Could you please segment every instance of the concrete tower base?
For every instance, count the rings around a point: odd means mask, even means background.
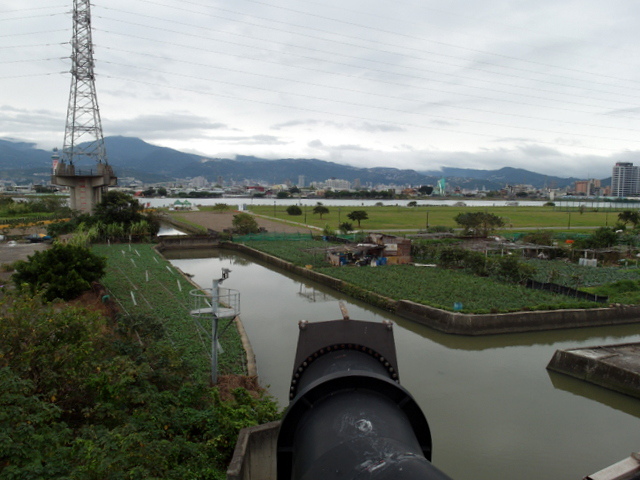
[[[102,163],[97,164],[95,168],[82,170],[76,169],[74,165],[69,165],[61,161],[55,168],[51,180],[51,184],[62,186],[70,187],[70,207],[83,213],[92,213],[94,207],[102,201],[102,196],[109,186],[113,186],[117,185],[117,178],[110,166]]]

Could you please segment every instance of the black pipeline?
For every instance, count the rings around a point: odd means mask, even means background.
[[[379,323],[351,320],[347,319],[316,323],[300,322],[300,331],[290,390],[290,404],[281,423],[277,449],[277,480],[340,480],[363,479],[380,480],[395,479],[451,480],[430,463],[432,447],[429,425],[423,413],[409,392],[400,385],[392,323]]]

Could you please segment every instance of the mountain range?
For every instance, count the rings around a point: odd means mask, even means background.
[[[447,168],[437,171],[421,171],[383,167],[359,168],[317,159],[301,159],[289,158],[274,160],[238,155],[235,159],[221,158],[208,158],[171,149],[152,145],[138,138],[116,136],[104,138],[109,162],[119,178],[132,177],[146,183],[157,183],[202,176],[212,183],[221,178],[225,183],[247,181],[280,184],[288,180],[296,184],[300,175],[305,176],[305,183],[325,181],[330,178],[344,179],[352,182],[359,178],[361,185],[395,184],[400,185],[435,185],[439,179],[445,178],[448,185],[469,189],[484,188],[491,190],[503,188],[507,184],[528,184],[538,188],[549,187],[561,188],[572,185],[578,179],[549,176],[522,169],[507,167],[496,170],[483,170]],[[39,149],[34,144],[0,139],[0,179],[11,180],[20,183],[38,183],[50,173],[52,152]],[[606,186],[611,179],[604,179],[602,184]]]

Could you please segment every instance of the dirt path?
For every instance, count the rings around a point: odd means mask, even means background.
[[[204,212],[181,212],[175,216],[179,219],[180,217],[209,229],[221,232],[226,229],[230,229],[232,226],[233,216],[238,212],[226,212],[222,213]],[[317,233],[317,230],[302,226],[295,226],[277,222],[258,216],[254,216],[259,226],[267,230],[267,232],[294,233],[307,233],[311,230]]]

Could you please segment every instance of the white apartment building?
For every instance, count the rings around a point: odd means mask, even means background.
[[[626,197],[640,193],[640,167],[632,165],[634,163],[621,162],[617,162],[613,168],[612,176],[611,193],[612,197]]]

